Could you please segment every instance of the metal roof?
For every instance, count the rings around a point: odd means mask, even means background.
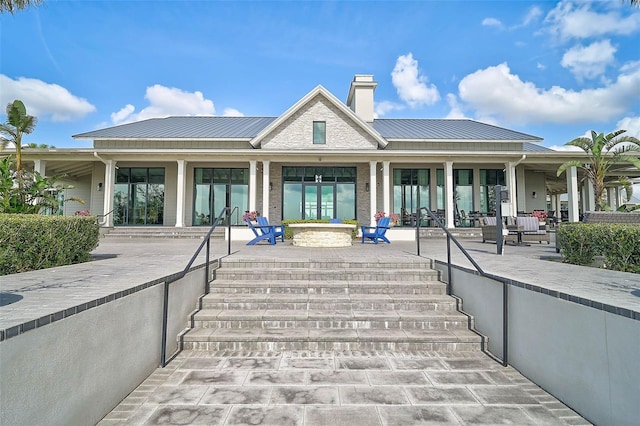
[[[184,116],[178,117],[155,118],[74,135],[77,139],[252,139],[277,119],[277,117],[229,117],[207,116]],[[418,140],[445,140],[504,141],[538,142],[542,138],[507,129],[467,119],[375,119],[372,126],[384,139]],[[529,150],[537,150],[534,145]]]
[[[183,116],[177,117],[155,118],[74,135],[73,138],[88,139],[213,139],[222,139],[253,138],[263,129],[276,119],[275,117],[229,117],[207,116]]]
[[[551,149],[543,146],[528,142],[525,142],[523,148],[524,151],[529,152],[558,152]]]
[[[541,141],[541,138],[523,133],[467,119],[375,119],[372,126],[386,139],[421,140],[464,140],[511,141]]]

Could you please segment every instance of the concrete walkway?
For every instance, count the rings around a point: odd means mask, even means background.
[[[101,425],[120,424],[218,424],[303,425],[480,424],[590,424],[509,366],[505,368],[482,353],[422,353],[305,352],[205,353],[195,351],[182,353],[165,368],[157,370],[102,420]],[[96,262],[0,277],[0,288],[23,297],[22,302],[0,308],[0,326],[5,338],[40,325],[40,320],[67,308],[177,272],[182,269],[200,242],[196,240],[159,240],[103,239],[95,252]],[[553,245],[507,246],[503,257],[495,254],[496,245],[470,240],[462,243],[486,272],[565,293],[584,300],[612,306],[633,317],[640,312],[640,276],[561,264]],[[240,258],[336,259],[361,258],[406,259],[416,255],[416,242],[371,245],[356,244],[345,249],[306,249],[292,246],[289,242],[250,247],[241,242],[232,242],[232,256]],[[441,260],[446,259],[445,240],[422,240],[421,256]],[[453,263],[470,266],[456,248],[452,248]],[[226,243],[218,243],[211,247],[216,255],[226,254]]]

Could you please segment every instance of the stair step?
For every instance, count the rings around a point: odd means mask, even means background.
[[[328,280],[333,281],[337,280],[362,281],[434,281],[438,280],[440,276],[437,271],[430,269],[405,269],[361,270],[337,269],[333,270],[329,269],[313,269],[295,268],[291,269],[281,268],[270,270],[267,272],[263,269],[254,269],[224,268],[224,267],[215,271],[215,279],[230,280],[240,280],[244,281],[269,279],[270,280]]]
[[[386,311],[401,310],[419,311],[424,310],[436,310],[451,311],[456,309],[456,300],[450,297],[439,295],[390,294],[359,294],[347,295],[325,294],[244,294],[215,293],[205,296],[202,300],[202,309],[229,309],[233,310],[244,309],[275,309],[296,310],[305,309],[318,310],[322,309],[335,310],[382,310]]]
[[[374,294],[444,294],[446,290],[446,285],[440,281],[414,282],[360,281],[356,283],[347,280],[325,281],[279,281],[215,280],[215,287],[210,288],[212,293],[246,294]]]
[[[226,310],[204,309],[194,315],[194,326],[200,328],[238,328],[242,329],[253,328],[278,328],[335,329],[339,328],[354,329],[450,329],[468,328],[470,320],[466,315],[456,312],[420,311],[367,311],[279,310]]]
[[[183,336],[184,348],[194,350],[338,350],[429,350],[437,351],[477,350],[482,338],[471,331],[463,329],[451,330],[359,329],[268,329],[257,328],[243,329],[216,329],[194,328]]]

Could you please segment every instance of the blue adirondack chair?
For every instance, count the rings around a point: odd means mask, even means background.
[[[362,239],[362,243],[365,243],[365,238],[370,239],[376,244],[378,244],[378,240],[381,240],[385,242],[390,244],[390,242],[385,235],[386,232],[389,227],[390,217],[382,217],[378,222],[376,227],[361,226]]]
[[[248,242],[247,245],[254,245],[259,242],[264,240],[268,240],[271,245],[276,245],[275,234],[275,227],[270,225],[264,226],[258,225],[254,225],[247,217],[243,217],[243,219],[248,225],[255,235],[255,238]]]
[[[263,216],[259,216],[255,219],[257,219],[258,225],[262,228],[260,229],[268,229],[270,226],[273,230],[274,234],[274,238],[281,237],[281,241],[284,242],[284,230],[285,232],[284,226],[280,225],[270,225],[267,218]]]

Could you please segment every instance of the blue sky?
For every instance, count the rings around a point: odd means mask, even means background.
[[[45,1],[43,5],[0,17],[0,105],[4,105],[16,98],[24,101],[30,114],[38,116],[36,131],[23,140],[70,148],[91,147],[91,141],[73,140],[71,135],[141,119],[174,115],[221,115],[278,116],[320,83],[344,102],[354,74],[373,74],[378,84],[375,97],[378,118],[420,117],[425,118],[466,117],[541,136],[546,147],[558,147],[592,129],[606,132],[621,128],[640,138],[640,8],[630,6],[628,1],[424,1],[264,2],[146,1]]]

